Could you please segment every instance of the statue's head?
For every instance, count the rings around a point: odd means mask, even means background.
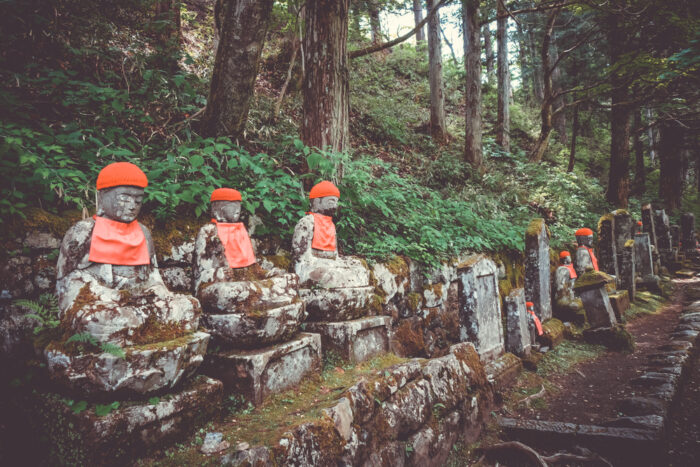
[[[534,312],[534,304],[535,303],[527,301],[529,302],[526,302],[526,310],[529,312]]]
[[[332,183],[328,181],[322,181],[313,187],[309,194],[310,202],[310,208],[311,212],[317,213],[328,216],[333,216],[337,210],[340,193],[337,187]]]
[[[641,221],[637,221],[636,228],[636,233],[643,233],[643,222]]]
[[[559,253],[560,264],[565,265],[571,264],[572,262],[570,253],[567,251],[563,251]]]
[[[129,223],[136,219],[142,206],[145,188],[148,184],[147,178],[143,171],[134,164],[126,162],[117,162],[104,167],[98,175],[96,186],[98,191],[97,212],[99,216],[120,222]]]
[[[593,243],[593,233],[591,229],[587,228],[581,228],[576,231],[575,235],[578,246],[586,246],[592,249]]]
[[[240,192],[234,189],[228,188],[218,188],[213,191],[210,199],[211,203],[211,215],[217,222],[226,223],[234,223],[239,221],[241,212],[241,205],[242,197]]]

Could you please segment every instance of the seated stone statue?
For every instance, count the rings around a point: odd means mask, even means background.
[[[374,288],[370,286],[369,268],[360,258],[341,256],[338,251],[336,232],[333,216],[337,210],[340,192],[331,182],[323,181],[313,187],[310,193],[310,211],[295,226],[292,245],[292,253],[296,272],[299,277],[301,298],[306,301],[306,307],[310,320],[337,321],[357,318],[364,315]]]
[[[555,316],[563,321],[572,321],[581,324],[585,321],[585,314],[581,300],[576,297],[573,290],[573,285],[577,275],[571,260],[571,254],[567,251],[560,252],[560,265],[556,270],[554,276],[555,295],[554,306],[554,312]]]
[[[92,218],[78,222],[64,235],[57,266],[57,294],[62,323],[68,334],[89,333],[95,341],[126,347],[126,358],[122,359],[108,353],[97,352],[74,355],[61,342],[47,346],[49,369],[55,379],[90,392],[132,391],[138,393],[147,393],[170,387],[195,370],[201,362],[209,337],[206,333],[197,332],[201,310],[198,301],[191,296],[171,293],[166,287],[158,270],[154,246],[150,231],[136,220],[140,211],[147,181],[146,175],[132,163],[120,162],[107,165],[97,177],[98,202],[96,215]],[[161,349],[140,349],[156,342],[174,341]]]
[[[201,228],[195,241],[194,266],[196,295],[200,300],[205,313],[204,318],[205,323],[215,336],[234,347],[243,348],[259,347],[288,339],[294,335],[305,316],[303,303],[298,297],[297,291],[298,279],[296,274],[276,270],[266,271],[257,263],[250,238],[244,224],[239,222],[242,198],[239,191],[228,188],[220,188],[213,191],[211,201],[212,222]]]
[[[588,228],[581,228],[576,231],[575,235],[578,246],[575,259],[575,271],[579,277],[584,274],[587,270],[592,269],[599,272],[598,262],[592,247],[593,243],[593,231]]]

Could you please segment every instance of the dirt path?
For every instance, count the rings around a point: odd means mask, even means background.
[[[629,385],[628,381],[643,371],[648,355],[655,353],[658,347],[666,342],[672,329],[676,325],[682,306],[682,285],[680,283],[671,300],[659,313],[643,315],[628,323],[626,327],[635,340],[636,346],[634,353],[628,354],[620,352],[607,351],[594,360],[577,365],[564,374],[551,376],[547,378],[559,391],[545,395],[546,403],[543,407],[535,410],[522,406],[512,415],[516,418],[532,418],[588,424],[596,424],[619,416],[616,409],[617,401],[626,397],[634,396],[635,388]]]

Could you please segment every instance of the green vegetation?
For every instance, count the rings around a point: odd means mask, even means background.
[[[58,305],[56,296],[52,293],[44,293],[35,300],[20,299],[12,302],[17,306],[30,310],[26,317],[34,319],[37,323],[33,328],[33,333],[35,336],[45,332],[50,332],[56,329],[60,324]]]
[[[70,349],[71,352],[83,353],[98,350],[121,358],[125,358],[126,354],[120,346],[106,342],[100,342],[88,332],[84,332],[74,334],[65,341],[65,346]]]

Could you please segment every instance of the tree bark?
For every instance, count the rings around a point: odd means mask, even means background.
[[[430,106],[430,123],[431,135],[434,140],[440,143],[444,142],[446,138],[446,131],[444,101],[444,89],[442,75],[442,59],[440,39],[440,32],[439,13],[436,12],[428,22],[428,44],[429,66]],[[437,2],[433,0],[426,0],[426,6],[430,11]]]
[[[629,98],[626,84],[618,72],[614,69],[611,75],[611,111],[610,115],[611,131],[611,145],[609,179],[606,198],[610,203],[619,208],[627,208],[630,184],[629,173],[629,156],[630,120],[633,109],[628,102]],[[623,20],[614,14],[609,17],[608,43],[610,56],[610,63],[612,67],[619,63],[620,58],[625,52],[626,47],[625,42],[627,38],[619,23]]]
[[[544,99],[544,92],[543,77],[541,73],[541,68],[537,67],[537,63],[535,51],[537,49],[535,44],[534,33],[532,29],[527,32],[529,39],[529,47],[531,62],[533,95],[536,102],[542,103]]]
[[[557,133],[559,141],[563,144],[568,144],[567,131],[567,127],[566,112],[562,110],[553,115],[553,126]],[[561,92],[562,88],[561,83],[562,79],[560,67],[557,65],[552,71],[552,89],[554,94]],[[552,63],[556,63],[558,58],[558,51],[555,43],[556,37],[553,37],[553,41],[551,47],[551,57]],[[562,107],[565,103],[566,96],[560,96],[554,99],[553,106],[556,109]]]
[[[510,91],[510,80],[508,63],[507,42],[507,23],[508,19],[503,1],[498,0],[497,41],[498,50],[497,63],[498,91],[497,116],[496,143],[506,151],[510,151],[510,115],[509,111]]]
[[[481,51],[479,17],[479,0],[462,0],[465,61],[465,96],[466,100],[465,119],[465,147],[464,156],[466,161],[470,163],[474,170],[483,173],[482,144],[481,89],[481,64],[480,55]]]
[[[208,136],[229,136],[234,139],[239,137],[244,130],[254,89],[261,54],[272,8],[273,0],[223,0],[220,6],[219,17],[221,22],[220,41],[217,49],[207,105],[202,120],[201,132]]]
[[[646,181],[645,174],[644,153],[642,139],[642,126],[641,109],[637,109],[634,113],[634,141],[633,145],[635,154],[635,181],[634,179],[635,191],[638,194],[643,194],[645,191],[645,185]]]
[[[349,77],[347,53],[348,16],[349,0],[308,0],[306,3],[304,49],[305,74],[303,86],[303,119],[301,131],[303,141],[306,145],[321,148],[329,147],[334,151],[343,151],[347,148],[349,128]]]
[[[541,125],[540,134],[536,143],[529,156],[530,162],[540,162],[548,145],[552,130],[552,105],[553,101],[552,90],[552,82],[550,68],[550,44],[554,23],[561,9],[555,9],[549,15],[545,29],[541,52],[543,83],[543,97],[540,114],[541,118]]]
[[[495,76],[494,69],[494,55],[491,32],[487,24],[482,27],[482,33],[484,40],[484,48],[486,59],[485,63],[486,65],[487,79],[490,84],[492,84],[494,80]]]
[[[683,142],[684,132],[682,127],[675,121],[665,121],[660,126],[659,151],[660,167],[659,190],[659,197],[663,199],[665,208],[670,212],[680,209],[683,184],[683,170],[684,166],[683,157]]]
[[[376,0],[370,0],[368,4],[370,21],[371,37],[372,44],[377,45],[381,43],[381,26],[379,16],[379,7]]]
[[[413,0],[413,9],[415,26],[417,27],[423,20],[422,11],[422,4],[421,0]],[[416,42],[419,43],[425,40],[425,36],[423,27],[420,27],[416,33]]]
[[[651,167],[655,167],[657,157],[656,144],[656,140],[654,128],[650,126],[647,130],[649,153],[650,163]],[[653,113],[651,108],[647,106],[646,111],[647,121],[651,122],[653,118]]]
[[[576,151],[576,143],[579,127],[579,106],[577,103],[574,107],[573,114],[572,130],[571,145],[569,162],[567,172],[573,172],[575,163]]]

